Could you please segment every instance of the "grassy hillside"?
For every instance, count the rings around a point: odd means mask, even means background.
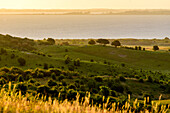
[[[76,98],[77,93],[79,93],[81,98],[85,96],[86,92],[92,93],[90,99],[97,105],[102,104],[102,99],[104,95],[106,99],[111,98],[110,102],[119,102],[123,106],[127,100],[127,95],[130,94],[133,99],[138,98],[141,102],[145,96],[155,100],[159,100],[159,96],[162,95],[162,99],[170,99],[170,62],[170,53],[165,51],[153,51],[133,50],[128,48],[122,47],[115,48],[111,46],[95,45],[74,44],[72,45],[58,45],[57,42],[50,42],[47,40],[38,40],[38,41],[27,39],[21,39],[16,37],[0,35],[0,88],[7,88],[10,81],[17,86],[15,92],[21,91],[24,97],[27,93],[36,95],[40,92],[40,96],[44,95],[53,99],[56,99],[60,93],[60,100],[68,99],[69,101],[77,99]],[[19,59],[24,59],[22,60],[19,64]],[[151,106],[151,101],[147,104]]]

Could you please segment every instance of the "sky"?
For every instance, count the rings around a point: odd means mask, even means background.
[[[0,8],[13,9],[83,9],[100,8],[119,9],[170,9],[170,0],[0,0]]]

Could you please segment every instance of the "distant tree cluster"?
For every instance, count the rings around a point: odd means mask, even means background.
[[[96,41],[92,39],[88,41],[88,44],[91,45],[95,45],[96,43],[96,42],[105,46],[105,45],[110,44],[110,43],[108,39],[97,39]],[[121,44],[118,40],[114,40],[111,44],[112,45],[116,47],[119,46],[121,46]]]

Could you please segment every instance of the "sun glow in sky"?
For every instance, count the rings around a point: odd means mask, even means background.
[[[170,0],[0,0],[0,8],[13,9],[81,9],[98,8],[103,8],[120,9],[170,9]]]

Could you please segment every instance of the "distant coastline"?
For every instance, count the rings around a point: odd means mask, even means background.
[[[3,14],[8,15],[6,14],[13,15],[170,15],[170,9],[0,9],[0,14],[3,15]]]

